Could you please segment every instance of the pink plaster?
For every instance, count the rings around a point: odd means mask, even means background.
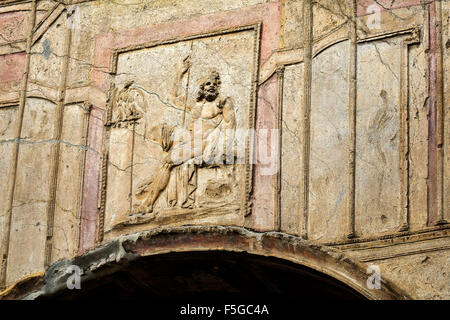
[[[103,131],[104,125],[103,127],[104,110],[96,108],[92,108],[89,118],[89,124],[87,142],[88,149],[86,153],[83,190],[82,211],[81,220],[79,253],[80,254],[95,246],[95,240],[97,223],[98,211],[99,174],[100,174],[102,159],[101,154]]]
[[[0,31],[1,29],[0,43],[4,43],[10,41],[24,40],[25,35],[25,31],[23,25],[23,23],[26,17],[26,12],[7,12],[0,14]]]
[[[274,176],[262,174],[262,166],[259,156],[259,146],[264,145],[259,143],[260,135],[258,138],[258,130],[263,129],[271,129],[276,128],[276,121],[277,117],[276,112],[277,108],[278,82],[278,76],[274,75],[267,81],[259,87],[258,96],[258,103],[256,115],[256,132],[255,139],[256,147],[255,149],[258,161],[254,168],[254,180],[253,195],[254,199],[253,206],[254,211],[250,217],[251,223],[250,227],[257,230],[273,230],[274,226],[274,198],[275,194],[274,183]],[[267,143],[270,144],[271,138],[270,133],[267,137]],[[278,157],[273,157],[277,159]]]
[[[376,5],[380,7],[381,11],[391,10],[394,9],[420,5],[421,0],[399,0],[395,1],[389,0],[357,0],[357,16],[362,16],[370,14],[367,10],[368,7],[372,5]]]
[[[4,55],[0,55],[0,83],[4,83],[16,81],[22,79],[25,67],[25,62],[26,54],[23,52],[17,53]]]
[[[96,40],[94,56],[94,64],[96,68],[93,72],[93,79],[96,86],[105,92],[108,90],[108,75],[104,72],[110,69],[110,60],[112,56],[112,50],[159,40],[167,40],[179,37],[211,32],[218,30],[242,26],[259,22],[263,24],[262,30],[260,54],[261,63],[268,59],[273,50],[277,49],[279,44],[281,13],[281,7],[279,2],[274,2],[251,7],[205,15],[199,17],[160,24],[155,24],[140,28],[123,31],[119,33],[107,33],[99,34]]]

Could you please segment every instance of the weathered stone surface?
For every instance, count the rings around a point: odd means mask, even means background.
[[[8,12],[0,13],[0,28],[2,31],[0,38],[0,45],[3,45],[22,40],[22,41],[26,38],[26,34],[27,16],[25,12],[16,12]]]
[[[256,214],[251,214],[248,219],[248,226],[257,230],[263,231],[272,229],[274,225],[274,201],[276,189],[274,181],[274,175],[278,173],[278,156],[279,152],[274,145],[278,143],[278,137],[276,132],[272,129],[276,127],[275,122],[275,116],[278,103],[276,99],[277,85],[277,77],[273,77],[259,88],[258,95],[258,105],[255,138],[255,147],[253,157],[255,163],[254,168],[255,172],[253,197],[254,197],[253,211]]]
[[[371,7],[369,6],[374,4],[372,2],[370,5],[361,11],[358,11],[358,16],[356,20],[358,25],[357,33],[359,37],[363,38],[364,37],[374,36],[399,30],[406,30],[410,28],[418,27],[426,32],[427,25],[424,22],[424,13],[426,12],[420,5],[404,6],[406,7],[400,6],[394,10],[386,10],[378,5]],[[399,4],[402,2],[394,2],[394,4]],[[402,21],[400,26],[398,21]],[[366,8],[370,8],[367,12]]]
[[[109,164],[107,181],[108,179],[108,185],[107,189],[108,199],[106,206],[105,230],[110,230],[116,224],[128,220],[128,215],[131,209],[131,164],[132,132],[127,128],[120,128],[112,132],[110,138],[111,147],[109,151],[110,153],[108,160]]]
[[[299,217],[300,186],[300,182],[302,178],[301,168],[302,156],[301,118],[302,98],[303,93],[302,88],[303,63],[302,64],[286,67],[283,93],[282,124],[282,142],[281,191],[281,230],[290,234],[298,234],[302,217]]]
[[[389,280],[394,279],[403,290],[407,290],[414,299],[430,299],[446,300],[450,299],[450,277],[448,273],[450,268],[450,251],[439,251],[437,252],[432,252],[391,259],[384,261],[377,261],[376,264],[379,265],[382,277]]]
[[[399,8],[416,6],[420,4],[420,0],[405,0],[401,1],[379,0],[358,0],[357,3],[357,15],[360,16],[368,15],[372,14],[375,10],[385,11]]]
[[[61,140],[61,149],[57,183],[56,201],[54,225],[54,245],[52,258],[53,262],[69,256],[74,256],[77,252],[79,244],[79,236],[83,174],[83,168],[86,149],[85,145],[86,141],[87,122],[86,111],[82,105],[66,105],[64,109]]]
[[[283,1],[283,16],[282,41],[283,47],[288,48],[300,47],[302,43],[303,36],[302,35],[303,31],[302,28],[303,4],[303,0],[293,0],[289,1]]]
[[[329,0],[320,0],[318,1],[314,1],[313,6],[313,34],[315,39],[321,38],[331,33],[344,24],[351,18],[350,3],[345,1],[344,2]]]
[[[413,298],[449,299],[447,263],[448,238],[450,168],[449,101],[450,4],[446,1],[335,0],[123,1],[75,1],[71,7],[54,0],[32,2],[10,1],[0,4],[0,178],[7,182],[0,185],[0,289],[32,274],[46,270],[52,263],[96,255],[95,246],[115,246],[125,235],[143,231],[147,238],[133,245],[127,237],[128,249],[153,254],[165,249],[157,230],[198,227],[175,239],[174,252],[189,243],[201,246],[208,237],[212,249],[254,250],[255,254],[278,255],[304,265],[321,260],[346,265],[350,281],[364,283],[362,270],[349,267],[342,253],[368,265],[379,264],[384,277]],[[188,138],[174,139],[173,130],[185,127],[189,133],[199,132],[205,151],[187,155],[176,165],[173,157],[179,149],[193,141]],[[233,130],[235,151],[221,150],[222,138],[230,136],[226,129]],[[233,163],[208,163],[208,156],[232,157]],[[194,127],[194,119],[200,119],[209,132]]]
[[[398,39],[363,44],[358,47],[358,82],[356,140],[356,227],[359,232],[366,235],[371,235],[388,231],[392,231],[399,227],[400,222],[399,205],[400,188],[399,155],[399,141],[401,137],[399,132],[400,112],[399,100],[400,96],[400,67],[401,47]]]
[[[65,20],[63,16],[60,16],[38,42],[33,46],[30,61],[30,74],[29,81],[32,83],[41,84],[44,88],[49,87],[56,90],[62,79],[62,71],[65,42]],[[45,65],[45,68],[40,67]]]
[[[410,85],[409,98],[409,125],[410,132],[409,136],[410,142],[410,152],[409,159],[410,163],[409,184],[409,198],[410,204],[409,208],[411,229],[419,230],[426,226],[427,222],[427,178],[428,174],[427,170],[428,158],[428,122],[424,120],[427,119],[429,95],[428,91],[426,43],[425,40],[418,45],[410,46],[409,53],[409,81]]]
[[[0,55],[0,96],[3,101],[13,101],[17,100],[19,96],[18,92],[20,89],[20,85],[24,70],[25,64],[25,53],[14,53],[12,54]]]
[[[129,264],[157,254],[173,252],[189,252],[193,247],[197,251],[213,251],[218,245],[223,251],[223,248],[233,248],[233,251],[255,254],[263,254],[294,261],[308,260],[313,269],[319,268],[326,274],[331,273],[340,278],[348,285],[366,297],[374,299],[405,299],[409,297],[392,283],[383,281],[379,290],[369,290],[365,288],[365,277],[363,265],[353,260],[334,249],[311,244],[296,237],[269,232],[262,235],[242,228],[232,227],[205,227],[194,226],[188,227],[168,228],[139,233],[123,237],[97,248],[86,254],[70,260],[61,260],[48,269],[44,277],[46,283],[38,289],[30,288],[28,299],[37,298],[67,293],[66,286],[69,275],[67,271],[70,266],[75,265],[80,266],[83,284],[100,279],[104,276],[121,270]],[[181,240],[187,245],[181,248],[176,244]],[[349,274],[353,275],[351,281],[347,278]]]
[[[25,276],[42,270],[44,263],[44,259],[47,218],[46,214],[49,196],[51,159],[51,148],[55,146],[51,139],[54,128],[53,121],[56,112],[54,104],[43,99],[29,98],[26,103],[24,118],[24,129],[22,133],[23,141],[20,146],[18,160],[20,164],[17,169],[17,174],[12,212],[10,243],[11,248],[17,248],[9,252],[8,267],[11,271],[8,275],[7,283],[11,283]]]
[[[17,120],[17,106],[0,108],[0,179],[5,182],[1,184],[0,189],[0,240],[3,236],[5,231],[5,211],[7,207],[7,200],[8,202],[7,194],[8,182],[10,171],[11,155],[11,151],[13,147],[14,131],[14,125]]]
[[[100,187],[99,183],[102,166],[102,149],[104,115],[104,111],[95,107],[90,110],[89,115],[86,142],[86,155],[84,163],[82,202],[80,225],[79,252],[83,252],[95,246],[98,223],[98,207],[100,195]]]
[[[311,124],[310,188],[309,227],[310,239],[328,241],[345,238],[348,189],[348,144],[349,138],[348,117],[348,66],[349,42],[341,42],[320,54],[314,59],[312,67],[312,84],[311,93],[312,97]]]

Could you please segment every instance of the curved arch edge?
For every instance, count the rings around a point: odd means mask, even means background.
[[[365,266],[359,262],[352,259],[340,251],[334,248],[318,245],[298,237],[278,232],[258,232],[240,227],[202,226],[183,226],[185,227],[161,228],[122,236],[71,260],[61,260],[55,263],[47,269],[44,276],[45,284],[36,290],[17,293],[12,297],[5,296],[4,299],[13,298],[33,299],[54,294],[65,289],[67,280],[70,275],[66,271],[69,266],[78,265],[82,271],[81,282],[103,275],[112,274],[123,268],[126,263],[142,257],[177,252],[202,251],[219,251],[244,252],[255,255],[279,258],[310,268],[328,275],[345,284],[369,299],[379,300],[410,299],[408,295],[392,284],[382,279],[380,290],[371,290],[367,288],[366,283],[368,275],[365,271]]]

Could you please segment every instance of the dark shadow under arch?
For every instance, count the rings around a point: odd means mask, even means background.
[[[290,235],[278,232],[258,232],[241,227],[223,226],[181,226],[155,229],[121,236],[70,260],[58,260],[42,274],[23,281],[9,289],[2,297],[6,299],[22,298],[31,299],[138,299],[142,298],[165,299],[198,299],[255,298],[260,297],[275,298],[362,299],[410,299],[408,295],[392,283],[382,278],[379,290],[370,289],[367,285],[368,276],[367,267],[338,249],[321,245]],[[67,281],[71,275],[69,269],[75,266],[81,271],[82,290],[67,290]]]
[[[104,299],[144,299],[150,301],[158,300],[203,301],[228,301],[236,299],[242,300],[287,299],[297,300],[314,299],[327,299],[360,300],[365,299],[361,294],[343,283],[325,274],[304,266],[278,258],[261,256],[243,252],[215,251],[195,251],[189,252],[168,253],[152,256],[145,256],[127,263],[113,273],[92,278],[82,283],[82,290],[61,290],[57,294],[41,297],[41,299],[72,299],[81,300]]]

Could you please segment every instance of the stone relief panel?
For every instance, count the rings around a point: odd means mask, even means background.
[[[128,48],[117,52],[114,81],[109,114],[106,145],[108,152],[105,216],[104,227],[105,233],[125,228],[135,230],[139,226],[150,227],[191,223],[209,224],[242,225],[248,212],[245,202],[251,183],[248,163],[249,147],[248,129],[253,127],[254,117],[254,81],[256,77],[259,25],[246,28],[184,39],[138,48]]]
[[[386,231],[392,231],[400,226],[401,220],[399,213],[401,186],[401,178],[399,170],[400,126],[400,103],[401,38],[394,38],[381,41],[360,44],[358,48],[358,72],[356,142],[356,227],[359,232],[366,235],[375,234]]]

